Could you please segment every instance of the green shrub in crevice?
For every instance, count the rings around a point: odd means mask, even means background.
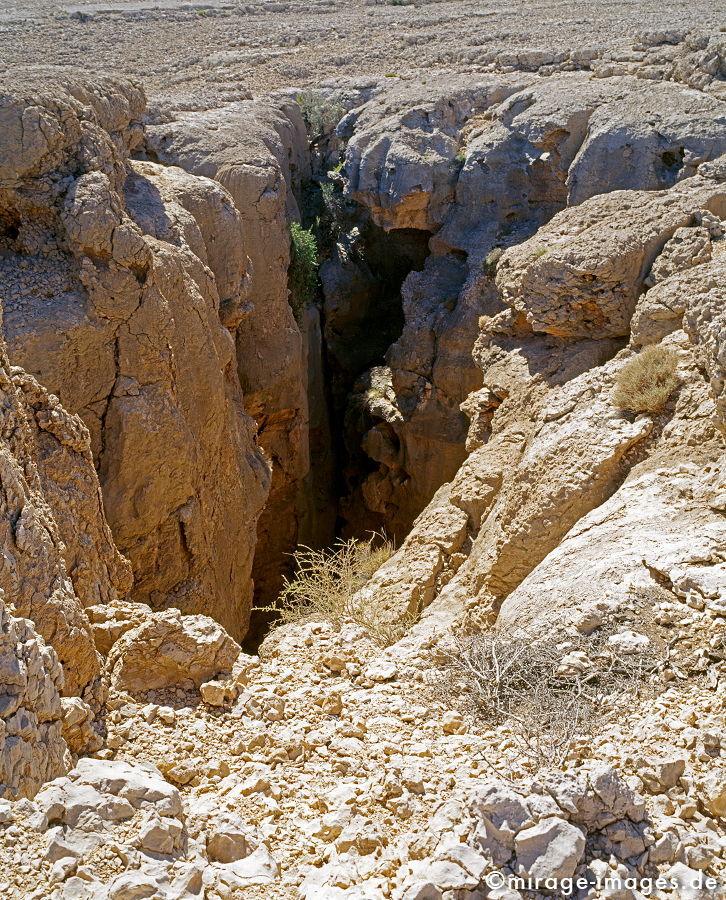
[[[290,302],[294,313],[297,319],[301,311],[305,306],[315,301],[317,292],[318,252],[317,241],[312,231],[304,228],[298,222],[291,222],[290,227],[291,249],[291,258],[288,273],[288,285],[290,293]]]

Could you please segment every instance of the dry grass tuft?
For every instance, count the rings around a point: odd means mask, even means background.
[[[283,588],[276,604],[265,609],[278,613],[282,625],[322,619],[338,627],[347,621],[352,621],[366,630],[373,641],[382,646],[387,646],[399,640],[414,621],[413,617],[406,617],[391,623],[385,597],[378,594],[366,598],[359,593],[380,566],[390,558],[394,551],[394,545],[388,541],[376,544],[375,534],[369,541],[356,540],[338,541],[332,550],[316,550],[301,546],[295,554],[297,572],[293,578],[285,579]]]
[[[616,405],[625,410],[635,413],[647,412],[656,413],[663,409],[678,382],[677,368],[678,356],[676,351],[657,345],[646,347],[636,356],[627,362],[617,377],[613,400]]]

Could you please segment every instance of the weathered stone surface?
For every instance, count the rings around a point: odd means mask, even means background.
[[[231,672],[235,661],[240,652],[240,647],[217,622],[207,616],[182,616],[178,610],[172,609],[151,615],[145,622],[124,632],[112,646],[108,655],[106,665],[111,684],[115,689],[137,693],[176,684],[198,687],[223,672]]]
[[[534,878],[553,878],[558,879],[571,878],[583,854],[585,846],[585,838],[581,830],[559,817],[550,817],[542,820],[535,825],[521,830],[515,838],[515,849],[519,873]]]
[[[13,800],[23,797],[33,797],[44,782],[65,773],[70,766],[70,756],[61,730],[63,715],[60,694],[63,684],[63,671],[54,650],[39,637],[30,621],[13,617],[0,595],[0,797]]]
[[[633,78],[596,79],[573,73],[527,83],[527,75],[487,76],[467,90],[455,79],[426,87],[407,83],[372,99],[344,121],[342,128],[354,128],[346,155],[347,195],[365,207],[375,223],[394,237],[398,229],[416,229],[432,236],[423,272],[411,272],[402,288],[404,332],[385,354],[389,369],[386,407],[364,391],[354,397],[360,446],[375,466],[342,507],[351,522],[362,506],[371,516],[358,513],[361,530],[385,526],[401,540],[442,483],[451,479],[465,459],[465,423],[460,406],[480,384],[477,369],[465,349],[475,341],[480,316],[500,313],[503,301],[490,280],[495,268],[502,297],[534,331],[585,339],[627,336],[631,313],[655,255],[678,228],[688,226],[701,207],[723,207],[723,190],[712,183],[701,198],[691,189],[681,205],[673,203],[673,195],[622,198],[606,193],[623,189],[665,189],[694,174],[698,164],[726,150],[726,128],[719,102],[674,84],[646,84]],[[516,244],[497,265],[489,255]],[[519,243],[559,213],[536,239]],[[709,127],[702,133],[693,123],[709,115]],[[637,166],[627,162],[634,146],[639,148]],[[603,155],[623,162],[604,166]]]
[[[269,602],[275,597],[289,554],[298,542],[310,540],[301,530],[305,503],[304,479],[310,468],[308,437],[309,410],[306,389],[308,380],[307,349],[288,301],[287,271],[290,259],[288,221],[300,218],[293,190],[309,170],[306,135],[297,104],[243,101],[225,109],[179,115],[171,122],[147,128],[147,144],[155,159],[180,166],[195,174],[214,178],[229,191],[240,217],[231,245],[249,261],[246,294],[250,301],[248,312],[236,325],[236,366],[245,396],[245,408],[258,424],[260,442],[272,464],[271,491],[258,525],[258,547],[254,576],[258,595]]]
[[[497,281],[510,310],[483,319],[474,355],[484,375],[484,387],[471,398],[471,453],[449,486],[442,488],[412,529],[401,549],[376,575],[366,590],[384,589],[398,612],[435,602],[419,633],[437,628],[467,606],[481,612],[504,601],[500,618],[505,629],[538,618],[548,604],[561,617],[568,602],[573,615],[600,595],[623,598],[629,589],[654,584],[642,559],[652,549],[667,569],[686,565],[679,590],[709,597],[714,609],[720,607],[716,546],[722,542],[717,499],[719,478],[713,467],[722,450],[710,419],[719,401],[717,302],[714,308],[720,252],[710,262],[725,197],[718,162],[666,192],[643,194],[620,192],[602,195],[559,214],[528,241],[506,252],[498,264]],[[634,345],[666,333],[668,345],[679,351],[678,388],[669,402],[668,421],[652,441],[653,425],[648,416],[626,417],[611,401],[617,373],[633,351],[627,350],[607,361],[617,350],[616,335],[626,336],[638,296]],[[670,474],[684,447],[709,468],[704,487],[693,501],[674,497],[664,507],[658,500],[658,461]],[[664,259],[654,286],[648,287],[647,275],[662,249],[669,260],[668,239],[686,229],[697,233],[695,245],[679,237],[679,248],[693,246],[692,267],[674,273]],[[608,502],[641,454],[651,458],[643,484]],[[703,303],[703,326],[697,328],[695,311],[689,340],[679,327],[688,306]],[[687,544],[701,537],[709,544],[705,554],[713,563],[688,563]],[[565,336],[531,334],[530,328],[547,332],[561,313]],[[556,563],[532,574],[544,550],[555,553]],[[583,309],[598,312],[580,319],[571,299],[580,291]],[[561,273],[569,268],[583,275],[576,288]],[[562,572],[570,570],[577,584],[562,592]],[[570,557],[566,532],[574,526],[572,537],[583,535]],[[619,530],[616,520],[623,515],[644,518]],[[654,506],[634,499],[642,488],[650,497],[652,484]],[[716,372],[710,391],[697,369]],[[600,276],[585,277],[595,256]],[[604,297],[616,298],[609,321]],[[613,273],[611,288],[603,289],[604,271]],[[602,554],[603,582],[597,572],[596,554]],[[554,253],[546,278],[539,267]],[[461,537],[457,512],[467,514]],[[593,553],[586,577],[581,560]],[[601,519],[592,511],[606,501]],[[548,240],[554,241],[546,253],[538,253]],[[643,544],[631,538],[641,528]],[[595,521],[604,528],[601,543]],[[600,340],[584,339],[593,332]]]
[[[103,745],[103,739],[93,726],[94,715],[92,710],[80,697],[62,698],[62,734],[70,751],[77,756],[98,751]]]
[[[506,599],[499,614],[500,627],[509,628],[515,623],[543,628],[554,622],[576,624],[599,607],[615,606],[626,601],[633,591],[644,591],[655,586],[654,576],[690,584],[693,595],[711,594],[705,581],[709,567],[701,561],[712,559],[718,575],[717,550],[726,538],[723,517],[709,507],[708,497],[715,497],[714,488],[723,483],[724,471],[712,467],[704,474],[692,471],[690,466],[674,467],[634,474],[607,502],[580,520],[560,544]]]
[[[102,486],[105,509],[117,545],[131,560],[136,578],[130,597],[158,606],[176,604],[188,612],[212,611],[236,635],[244,634],[251,604],[251,568],[256,521],[268,490],[268,468],[256,443],[254,423],[243,411],[232,337],[219,321],[244,304],[245,267],[238,257],[226,264],[220,248],[220,229],[238,220],[228,193],[210,181],[197,184],[191,176],[143,162],[127,170],[127,154],[142,136],[138,122],[145,106],[142,91],[126,82],[103,82],[104,98],[80,81],[68,81],[51,89],[34,86],[6,93],[3,107],[8,126],[0,192],[1,214],[18,222],[17,236],[5,240],[2,268],[7,333],[16,359],[87,423]],[[21,152],[19,124],[24,115],[24,143],[38,148],[35,155]],[[89,595],[83,602],[95,603],[112,598]],[[229,309],[220,313],[220,289]]]
[[[133,583],[133,575],[130,564],[117,550],[104,514],[103,500],[90,449],[89,433],[80,418],[67,412],[55,396],[49,393],[31,376],[19,369],[13,369],[13,379],[20,389],[29,409],[29,421],[38,455],[38,471],[43,492],[64,542],[63,556],[69,576],[82,606],[112,602],[128,593]]]
[[[686,284],[679,278],[676,284],[687,296],[684,325],[695,348],[696,361],[709,379],[711,390],[716,402],[715,422],[722,432],[726,433],[726,307],[724,301],[724,275],[726,271],[726,255],[720,247],[719,252],[710,264],[698,267],[691,273],[693,277]]]
[[[533,330],[570,338],[626,337],[629,333],[630,319],[647,273],[657,255],[677,232],[682,232],[703,208],[726,216],[726,190],[718,184],[698,178],[666,193],[603,194],[559,214],[532,239],[507,252],[497,267],[497,283],[506,302],[522,315]]]
[[[72,579],[73,574],[84,599],[112,598],[128,584],[128,568],[115,549],[101,510],[99,489],[90,458],[87,432],[81,421],[64,410],[23,371],[9,366],[4,343],[0,340],[0,384],[3,443],[0,449],[1,482],[0,501],[3,565],[0,569],[0,586],[15,613],[33,621],[37,630],[54,648],[66,675],[62,687],[66,695],[82,695],[96,707],[100,699],[98,660],[87,619]]]

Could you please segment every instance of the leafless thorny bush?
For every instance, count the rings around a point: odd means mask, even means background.
[[[323,619],[339,627],[346,621],[352,621],[365,629],[373,640],[382,646],[388,646],[400,639],[413,622],[413,617],[403,617],[393,621],[388,610],[385,596],[377,592],[365,597],[360,592],[378,569],[394,552],[393,543],[374,534],[368,542],[355,539],[337,541],[332,550],[314,550],[304,546],[295,552],[296,570],[294,577],[285,580],[276,604],[264,610],[277,612],[283,624]]]
[[[492,726],[507,724],[521,754],[539,767],[563,765],[576,742],[594,732],[598,725],[619,704],[633,701],[649,692],[653,695],[659,690],[658,674],[667,662],[669,647],[657,633],[644,653],[625,653],[608,646],[607,639],[616,629],[600,629],[590,637],[569,635],[560,643],[543,636],[533,637],[524,632],[515,635],[493,632],[457,640],[450,648],[439,651],[441,663],[434,675],[435,690],[462,705],[485,724]],[[583,667],[562,666],[563,657],[580,651]]]

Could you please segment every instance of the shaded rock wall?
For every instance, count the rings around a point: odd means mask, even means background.
[[[235,326],[236,362],[247,410],[258,424],[259,439],[272,466],[271,492],[258,523],[254,578],[259,599],[272,602],[279,589],[281,574],[289,564],[289,555],[299,542],[316,542],[317,535],[306,531],[316,521],[306,514],[306,479],[310,469],[308,375],[308,361],[316,342],[308,343],[294,317],[288,299],[287,273],[290,260],[289,222],[300,217],[294,190],[310,172],[310,161],[305,130],[297,104],[291,101],[269,102],[243,101],[220,110],[180,114],[171,122],[147,127],[147,154],[161,162],[180,165],[189,172],[214,178],[228,190],[239,213],[239,222],[232,239],[247,258],[246,313]]]
[[[142,135],[138,120],[145,106],[142,92],[127,82],[62,80],[54,89],[32,84],[22,90],[9,85],[0,114],[6,126],[0,168],[0,211],[6,331],[13,356],[87,423],[103,489],[105,510],[117,544],[133,563],[135,580],[131,596],[155,606],[174,604],[186,612],[209,611],[235,635],[244,634],[252,600],[251,569],[257,519],[269,489],[269,469],[256,442],[254,423],[244,410],[232,336],[219,319],[233,320],[243,305],[246,271],[239,257],[227,258],[223,244],[228,224],[239,219],[228,193],[213,181],[199,182],[186,173],[142,164],[131,170],[127,157]]]
[[[348,518],[375,516],[399,538],[407,535],[413,521],[443,481],[450,480],[464,460],[467,423],[460,410],[468,395],[480,385],[480,374],[469,352],[479,330],[479,319],[502,311],[501,298],[490,282],[494,267],[489,252],[520,243],[560,210],[598,194],[624,188],[651,190],[668,187],[693,174],[697,166],[726,149],[726,124],[719,101],[672,83],[645,83],[633,78],[594,79],[578,72],[539,79],[522,74],[484,77],[476,86],[453,78],[434,87],[408,83],[374,98],[350,114],[344,126],[353,132],[346,154],[347,195],[363,206],[383,229],[417,228],[429,233],[431,254],[422,273],[411,273],[402,290],[405,321],[402,335],[386,352],[392,396],[384,410],[373,396],[358,419],[363,430],[359,441],[371,461],[360,485],[344,503]],[[656,244],[639,259],[624,255],[621,265],[646,265],[657,248]],[[606,336],[611,332],[586,322],[580,337]],[[635,295],[621,312],[625,318],[614,331],[625,335]],[[540,262],[544,280],[554,276],[547,270],[549,255]],[[376,432],[386,432],[385,455]]]
[[[718,496],[723,484],[722,453],[716,298],[725,202],[723,171],[720,161],[665,192],[611,192],[559,213],[531,239],[503,254],[495,279],[507,309],[483,320],[474,353],[485,383],[466,403],[472,418],[466,462],[420,516],[398,554],[382,567],[366,590],[385,596],[397,614],[430,605],[417,632],[423,635],[467,617],[480,624],[499,618],[503,629],[525,624],[546,630],[605,601],[622,602],[631,590],[655,583],[650,569],[683,593],[691,590],[707,602],[720,603],[721,549],[725,537]],[[678,387],[662,415],[627,415],[611,401],[616,376],[656,326],[656,338],[679,352]],[[676,233],[680,244],[697,247],[696,264],[675,272],[668,267]],[[683,303],[680,308],[663,303],[668,284]],[[630,347],[621,350],[632,318],[638,329]],[[690,242],[682,232],[691,229],[698,240]],[[704,229],[709,247],[701,246]]]

